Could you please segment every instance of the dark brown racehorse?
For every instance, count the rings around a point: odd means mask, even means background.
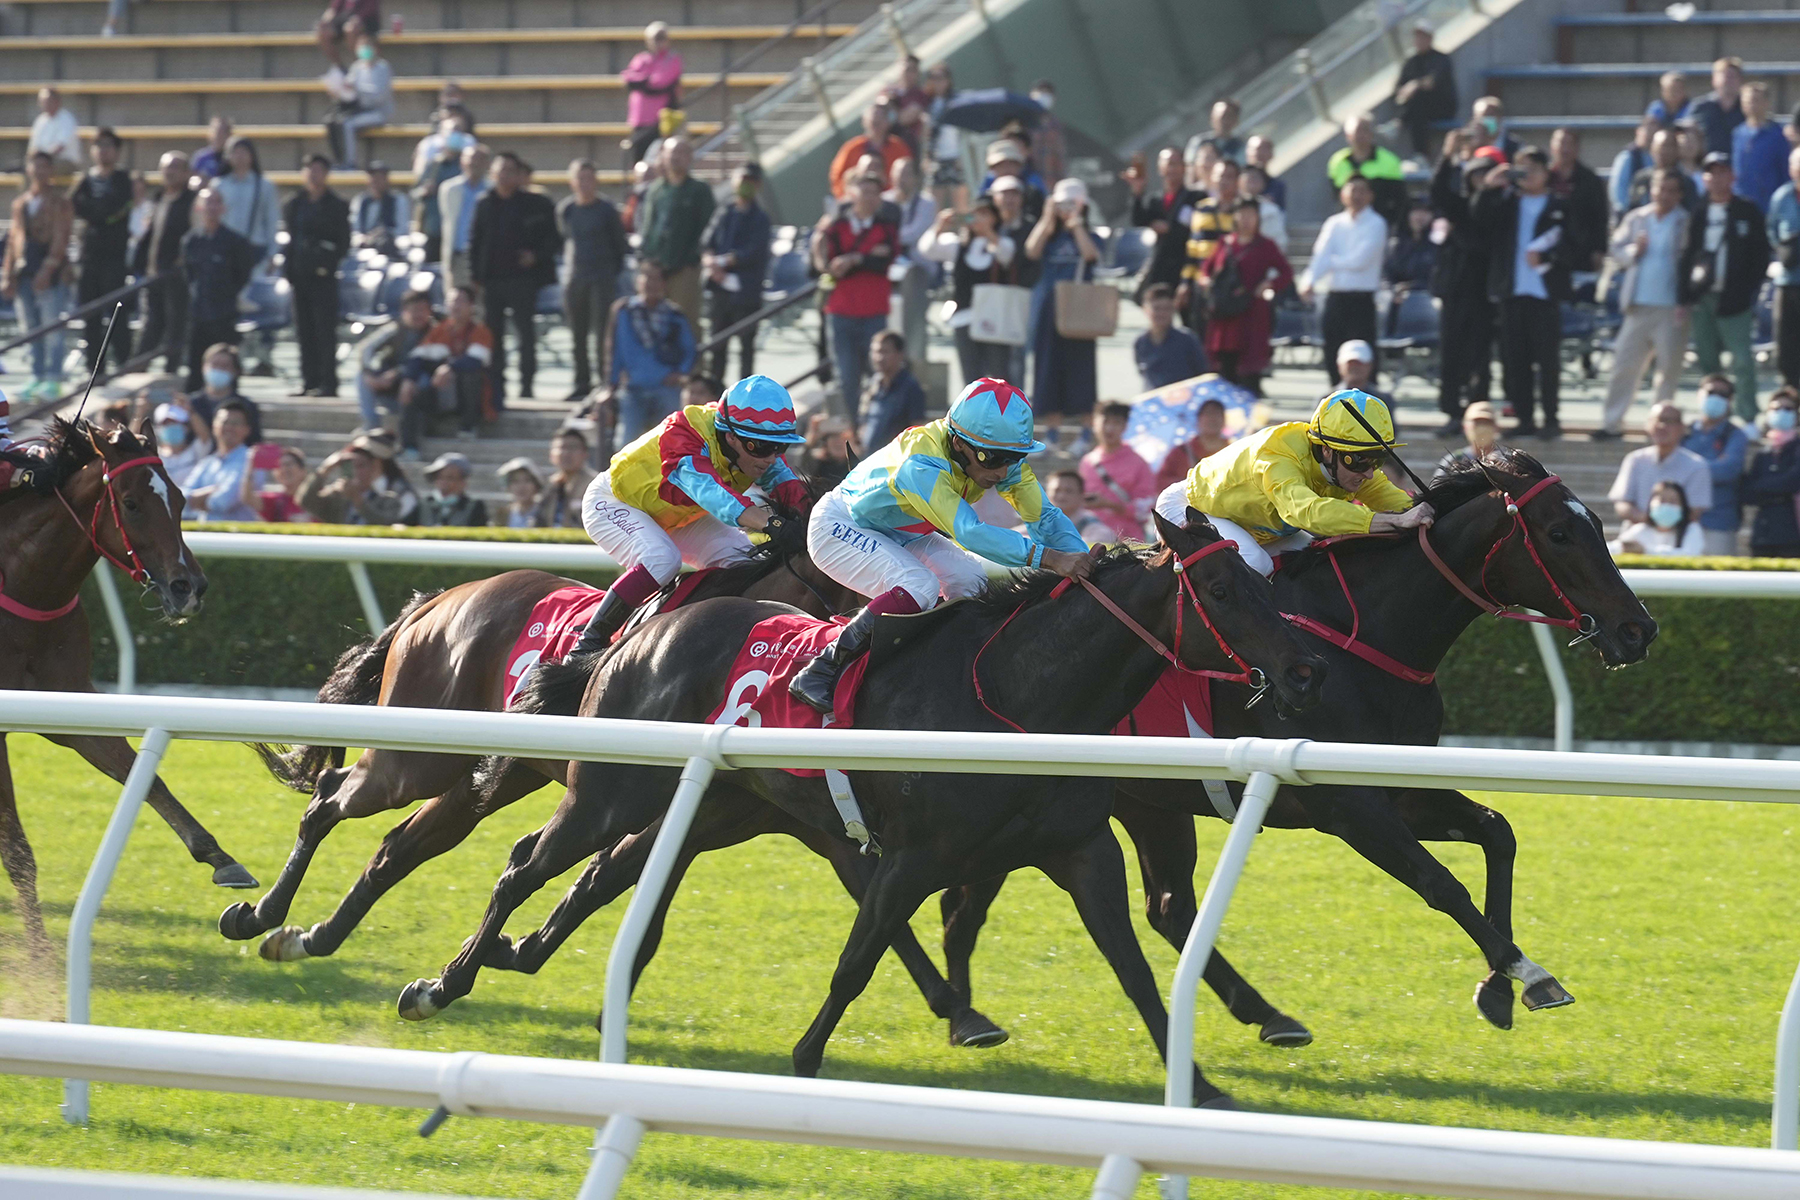
[[[37,465],[42,483],[36,488],[17,488],[0,503],[0,689],[93,691],[88,618],[78,602],[81,585],[103,556],[154,592],[167,619],[181,622],[199,611],[207,580],[183,541],[180,520],[184,501],[148,438],[122,428],[103,435],[87,422],[53,422]],[[0,731],[0,855],[18,895],[28,939],[35,954],[50,952],[37,898],[35,861],[18,815],[4,737]],[[257,881],[223,849],[157,778],[147,800],[179,836],[195,860],[214,867],[213,883],[234,888],[255,887]],[[133,764],[135,754],[123,737],[47,735],[122,783]]]

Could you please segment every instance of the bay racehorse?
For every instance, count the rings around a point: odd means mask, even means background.
[[[1102,733],[1111,729],[1142,700],[1172,654],[1189,668],[1256,670],[1295,709],[1314,701],[1324,662],[1276,612],[1267,586],[1196,513],[1186,530],[1160,523],[1166,550],[1121,550],[1097,562],[1088,587],[1070,587],[1040,572],[988,589],[981,598],[915,616],[883,619],[856,705],[856,725],[867,728]],[[1167,1013],[1131,926],[1122,857],[1109,825],[1112,782],[1094,779],[852,771],[856,792],[885,849],[869,870],[857,915],[822,1009],[792,1054],[797,1074],[816,1075],[833,1028],[920,903],[935,891],[1034,864],[1066,890],[1162,1052]],[[567,795],[547,825],[516,843],[480,927],[438,978],[408,984],[398,1002],[403,1018],[426,1019],[471,990],[479,970],[499,947],[506,917],[548,881],[591,854],[597,855],[535,937],[549,950],[621,887],[612,848],[630,834],[652,839],[679,773],[673,768],[574,762]],[[757,623],[788,610],[773,605],[723,598],[687,608],[647,625],[600,660],[541,669],[532,685],[541,710],[607,717],[704,722],[724,698],[738,653]],[[772,804],[812,827],[841,836],[842,822],[823,781],[760,768],[721,774],[709,787],[688,842],[706,844],[759,804]],[[1230,1104],[1195,1068],[1195,1095],[1201,1103]]]
[[[1567,487],[1526,453],[1509,450],[1436,483],[1422,497],[1438,513],[1434,526],[1415,535],[1351,538],[1314,545],[1274,575],[1277,604],[1313,634],[1331,669],[1320,704],[1291,718],[1244,706],[1244,688],[1215,682],[1216,737],[1275,736],[1361,744],[1436,745],[1442,731],[1443,700],[1434,676],[1451,647],[1477,617],[1534,608],[1595,647],[1609,668],[1642,661],[1658,631],[1656,623],[1624,581],[1607,550],[1600,522]],[[1314,785],[1280,788],[1264,823],[1271,828],[1313,828],[1338,837],[1458,924],[1479,948],[1489,970],[1475,991],[1475,1005],[1486,1019],[1502,1030],[1511,1026],[1515,978],[1529,1010],[1572,1003],[1571,995],[1513,942],[1512,898],[1515,837],[1505,817],[1457,791]],[[1120,779],[1114,812],[1136,845],[1151,925],[1179,951],[1196,917],[1194,816],[1232,818],[1242,785],[1170,780]],[[1002,876],[947,893],[943,900],[947,972],[963,1003],[969,999],[968,957]],[[1486,860],[1485,912],[1450,871],[1420,844],[1424,841],[1462,841],[1481,846]],[[1260,1025],[1279,1013],[1229,968],[1219,970],[1216,952],[1207,979],[1240,1022]],[[1286,1044],[1304,1044],[1291,1030],[1283,1040]]]
[[[200,611],[206,578],[183,540],[180,522],[184,501],[149,439],[122,427],[103,435],[89,423],[55,420],[44,441],[40,487],[13,489],[0,504],[0,688],[55,691],[92,691],[90,630],[78,593],[102,556],[154,592],[166,619],[179,623]],[[38,901],[35,861],[18,815],[4,736],[0,731],[0,856],[17,892],[29,944],[36,954],[49,953]],[[213,867],[213,882],[229,888],[255,887],[256,880],[230,856],[157,777],[147,802],[174,830],[195,860]],[[50,740],[74,750],[108,776],[123,782],[136,756],[124,737],[50,734]]]

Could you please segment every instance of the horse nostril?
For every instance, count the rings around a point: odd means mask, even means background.
[[[186,577],[177,577],[169,582],[169,591],[177,597],[184,597],[192,591],[192,584]]]
[[[1299,679],[1310,679],[1313,673],[1312,666],[1305,664],[1297,664],[1290,669]]]
[[[1624,643],[1633,646],[1638,646],[1645,643],[1645,633],[1641,625],[1636,622],[1624,622],[1619,628],[1619,636]]]
[[[1304,692],[1311,687],[1314,677],[1314,672],[1310,665],[1292,665],[1285,672],[1290,685],[1298,691]]]

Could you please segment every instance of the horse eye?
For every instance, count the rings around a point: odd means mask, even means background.
[[[1214,583],[1210,589],[1210,593],[1215,600],[1223,601],[1227,598],[1228,592],[1226,586],[1222,583]]]
[[[1560,526],[1551,530],[1549,536],[1552,542],[1558,544],[1567,544],[1570,539],[1566,530]]]
[[[136,513],[139,509],[139,503],[134,499],[127,498],[122,501],[125,510]]]

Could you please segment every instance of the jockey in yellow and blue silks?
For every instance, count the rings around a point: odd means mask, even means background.
[[[1273,554],[1301,549],[1316,537],[1410,529],[1433,520],[1433,510],[1393,484],[1380,470],[1381,463],[1396,446],[1392,417],[1384,401],[1358,389],[1342,389],[1322,399],[1309,421],[1283,423],[1261,431],[1199,461],[1187,476],[1163,490],[1154,507],[1166,519],[1182,525],[1189,506],[1207,515],[1222,537],[1237,544],[1246,563],[1268,576],[1274,571]]]
[[[808,548],[815,565],[841,585],[872,599],[839,633],[835,641],[793,678],[790,694],[819,711],[831,712],[837,681],[845,666],[868,648],[876,615],[924,611],[940,601],[972,595],[988,581],[983,560],[1008,568],[1049,570],[1064,576],[1086,576],[1090,563],[1086,544],[1065,514],[1048,501],[1025,456],[1044,448],[1033,437],[1033,413],[1023,391],[1006,382],[983,377],[967,385],[944,419],[911,428],[861,463],[815,506],[808,530]],[[985,523],[972,505],[990,488],[996,489],[1025,522],[1025,534]]]
[[[595,477],[583,498],[583,526],[591,538],[625,568],[592,616],[573,654],[602,650],[635,609],[674,579],[684,563],[698,568],[724,565],[747,557],[753,548],[748,532],[765,530],[775,515],[745,494],[754,485],[795,513],[809,508],[809,492],[781,457],[790,445],[803,444],[789,392],[772,378],[754,374],[737,382],[714,404],[688,406],[671,415],[615,455],[608,470]]]

